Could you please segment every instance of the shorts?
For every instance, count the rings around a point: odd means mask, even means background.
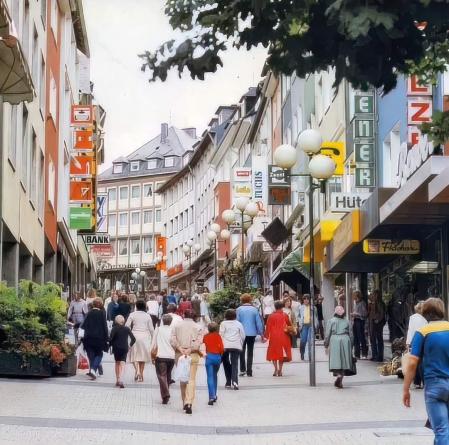
[[[114,358],[116,362],[126,362],[128,351],[127,349],[114,349],[113,352]]]

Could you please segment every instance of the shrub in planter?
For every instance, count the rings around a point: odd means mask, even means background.
[[[209,304],[212,317],[215,321],[219,322],[223,320],[225,311],[230,308],[237,308],[240,303],[240,293],[233,287],[229,287],[217,291],[211,294],[209,298]]]

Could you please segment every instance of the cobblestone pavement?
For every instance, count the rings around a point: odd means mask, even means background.
[[[422,427],[426,418],[422,391],[413,392],[412,409],[404,409],[401,404],[401,382],[393,377],[380,377],[373,363],[362,361],[358,363],[358,375],[345,380],[345,390],[337,390],[332,386],[333,378],[327,371],[327,361],[322,349],[318,348],[317,378],[318,386],[311,389],[308,384],[308,364],[297,360],[285,366],[283,378],[272,378],[272,366],[264,361],[265,345],[257,344],[253,378],[241,378],[239,391],[226,391],[222,388],[224,375],[220,375],[219,401],[213,408],[207,405],[207,389],[204,368],[199,369],[197,397],[192,417],[183,413],[178,388],[174,384],[170,405],[161,405],[154,367],[146,368],[144,384],[132,383],[133,367],[127,365],[126,388],[122,390],[113,387],[113,364],[110,357],[104,358],[105,375],[94,382],[89,382],[83,374],[74,377],[37,380],[0,379],[0,444],[59,445],[78,443],[87,444],[144,444],[151,440],[152,444],[184,444],[207,445],[213,440],[214,445],[229,444],[305,444],[406,444],[427,445],[433,442],[432,433]]]

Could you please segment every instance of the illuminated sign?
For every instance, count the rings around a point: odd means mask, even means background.
[[[366,254],[372,254],[407,255],[420,254],[420,244],[419,240],[401,240],[379,239],[368,239],[363,241],[363,252]]]

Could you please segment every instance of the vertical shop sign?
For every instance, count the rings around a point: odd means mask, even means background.
[[[97,194],[96,199],[97,204],[96,207],[96,213],[97,233],[107,233],[108,231],[107,215],[108,199],[108,194]]]
[[[354,147],[356,167],[355,171],[356,183],[356,187],[363,188],[372,188],[376,186],[375,131],[375,96],[373,90],[365,92],[355,92],[354,101],[354,116],[353,127]]]
[[[254,156],[252,159],[252,185],[253,201],[257,204],[259,208],[259,212],[266,214],[267,213],[268,195],[268,179],[267,162],[265,157],[261,156]]]

